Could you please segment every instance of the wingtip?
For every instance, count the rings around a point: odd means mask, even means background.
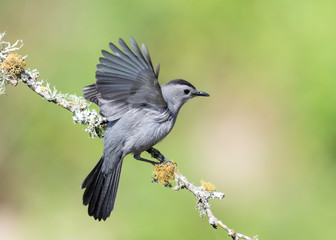
[[[115,55],[118,55],[118,53],[120,50],[116,45],[111,42],[109,43],[109,47]]]
[[[131,45],[133,50],[135,51],[134,47],[135,48],[139,48],[137,41],[136,42],[135,38],[131,37],[130,40]]]
[[[118,42],[120,45],[125,44],[125,41],[120,37],[118,40]]]
[[[160,67],[160,63],[158,63],[156,67],[156,77],[158,78],[159,77]]]
[[[105,50],[101,50],[102,55],[105,57],[109,54],[112,54],[110,53],[109,52]]]
[[[104,57],[100,57],[99,60],[99,61],[101,64],[103,60],[104,61],[105,58]]]
[[[143,53],[146,52],[148,53],[148,50],[145,44],[143,43],[142,42],[141,47]]]
[[[136,42],[133,36],[130,37],[130,42]]]

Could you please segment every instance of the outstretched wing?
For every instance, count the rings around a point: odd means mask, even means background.
[[[83,94],[86,99],[97,104],[100,108],[100,113],[110,121],[120,118],[124,114],[132,108],[145,107],[162,109],[168,105],[163,98],[160,86],[158,82],[159,68],[159,63],[155,73],[148,50],[143,43],[141,51],[136,41],[132,38],[130,39],[132,51],[120,37],[119,42],[121,49],[110,43],[109,45],[114,54],[103,50],[102,53],[104,57],[99,59],[100,63],[97,65],[96,78],[96,83],[83,88]]]

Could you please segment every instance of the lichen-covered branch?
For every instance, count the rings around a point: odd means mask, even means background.
[[[161,161],[166,158],[160,153],[158,155],[157,151],[155,154],[150,154],[157,159],[162,163],[155,165],[154,181],[162,184],[165,186],[171,186],[170,181],[175,180],[176,185],[173,189],[174,191],[178,191],[182,189],[185,189],[192,193],[197,199],[196,206],[198,210],[201,217],[208,216],[208,221],[210,225],[217,229],[218,226],[222,227],[228,234],[233,240],[245,239],[246,240],[259,240],[259,238],[255,237],[252,238],[240,233],[234,231],[217,218],[216,218],[211,209],[210,205],[209,200],[214,199],[221,199],[225,197],[224,193],[215,191],[216,189],[212,183],[201,180],[202,186],[198,187],[189,182],[185,176],[183,176],[177,168],[174,162]]]
[[[216,228],[219,226],[229,233],[228,234],[232,239],[236,240],[240,239],[251,240],[258,240],[258,238],[256,237],[251,238],[245,235],[238,233],[234,231],[224,224],[220,220],[216,218],[211,209],[209,202],[210,199],[221,199],[224,197],[224,193],[212,191],[207,191],[205,185],[210,183],[203,183],[201,187],[197,187],[190,183],[185,176],[178,172],[175,176],[175,181],[178,185],[173,189],[176,191],[183,189],[186,189],[192,193],[198,200],[196,206],[201,216],[207,215],[209,224]]]
[[[32,90],[43,98],[48,101],[56,104],[72,112],[73,116],[73,121],[87,126],[85,130],[89,133],[91,137],[97,136],[102,137],[103,135],[105,124],[106,123],[105,119],[98,114],[95,110],[89,109],[89,105],[86,100],[81,97],[75,96],[77,95],[64,94],[56,90],[54,86],[52,91],[49,82],[38,81],[37,78],[39,77],[37,70],[27,70],[23,70],[21,74],[21,80]]]
[[[4,33],[0,33],[0,51],[1,49],[0,55],[0,59],[2,59],[6,58],[9,53],[12,52],[19,50],[23,45],[23,41],[22,40],[18,40],[13,44],[11,44],[8,42],[3,41],[4,35],[5,37],[5,31]]]
[[[38,80],[39,76],[39,72],[35,69],[25,69],[26,62],[25,58],[14,52],[23,47],[23,43],[20,39],[11,45],[9,42],[2,41],[5,33],[0,33],[0,95],[5,93],[7,84],[15,86],[20,82],[24,83],[33,91],[39,95],[44,99],[72,112],[73,116],[73,121],[87,126],[85,130],[89,133],[91,137],[102,137],[107,123],[105,119],[98,114],[95,110],[89,109],[89,104],[81,97],[74,95],[64,94],[56,90],[54,86],[52,90],[48,81]],[[185,189],[192,193],[197,199],[196,207],[199,212],[201,217],[208,216],[209,224],[216,228],[219,226],[226,230],[231,238],[235,240],[241,239],[250,240],[257,240],[258,238],[251,238],[245,235],[235,232],[216,218],[211,209],[209,199],[222,199],[225,193],[216,192],[213,184],[203,181],[202,186],[197,187],[188,181],[186,177],[182,175],[176,167],[176,164],[168,160],[158,151],[152,148],[149,152],[153,158],[157,159],[162,163],[155,166],[155,172],[154,181],[165,185],[166,186],[171,186],[170,181],[175,180],[176,185],[173,189],[177,191]]]
[[[102,117],[94,110],[89,108],[90,104],[81,97],[75,96],[77,95],[64,94],[56,90],[54,86],[52,90],[48,81],[38,80],[39,76],[39,72],[35,69],[32,70],[24,68],[26,64],[25,58],[14,52],[20,49],[23,45],[22,41],[18,41],[12,45],[9,43],[2,40],[5,34],[3,32],[0,36],[0,95],[5,93],[7,84],[10,84],[15,87],[20,82],[24,83],[32,90],[44,99],[68,110],[73,113],[73,122],[87,125],[86,130],[92,138],[93,137],[97,136],[102,138],[106,123],[106,120]]]

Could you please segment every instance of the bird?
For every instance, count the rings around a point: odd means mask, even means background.
[[[99,58],[99,63],[95,74],[96,82],[83,88],[83,95],[85,99],[99,106],[99,112],[108,122],[104,135],[104,148],[102,156],[96,165],[82,183],[81,188],[85,189],[83,195],[83,204],[88,206],[88,214],[96,220],[106,220],[114,209],[123,161],[126,155],[133,154],[134,159],[155,164],[157,163],[141,157],[141,153],[145,151],[155,151],[154,146],[168,135],[174,126],[180,109],[184,103],[197,96],[208,97],[208,93],[198,90],[188,81],[181,79],[174,79],[161,86],[158,81],[160,64],[154,69],[147,47],[142,43],[141,47],[142,51],[133,37],[130,37],[130,47],[119,37],[119,48],[111,42],[109,46],[112,52],[102,50],[103,57]]]

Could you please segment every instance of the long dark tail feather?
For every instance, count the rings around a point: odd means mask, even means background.
[[[88,211],[89,215],[100,221],[101,219],[106,220],[110,215],[113,209],[116,198],[119,182],[122,164],[122,160],[120,160],[115,168],[111,172],[107,173],[103,173],[101,170],[104,159],[102,157],[95,167],[85,179],[82,184],[80,188],[86,188],[83,196],[83,204],[88,206]]]

